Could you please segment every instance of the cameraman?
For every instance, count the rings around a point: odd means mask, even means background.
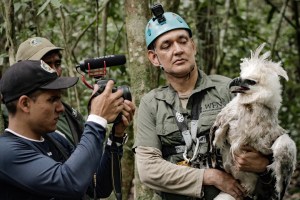
[[[104,149],[103,146],[107,123],[113,122],[121,111],[122,119],[115,127],[115,136],[122,136],[126,128],[133,119],[135,108],[131,102],[123,99],[121,90],[112,93],[113,81],[108,82],[104,91],[99,95],[92,98],[89,115],[80,141],[73,151],[66,139],[54,131],[60,114],[65,110],[61,100],[62,90],[71,87],[77,83],[78,78],[72,77],[59,77],[55,71],[42,61],[21,61],[11,66],[3,75],[0,84],[0,91],[2,95],[2,100],[7,108],[9,120],[9,126],[0,137],[0,150],[1,154],[0,161],[0,200],[17,199],[48,200],[81,199],[86,192],[91,196],[96,193],[96,198],[104,198],[109,196],[112,190],[110,146],[111,142],[107,142]],[[67,155],[61,155],[56,147],[63,147]],[[122,143],[118,147],[118,154],[122,155]],[[51,144],[50,140],[56,140],[56,145]],[[94,94],[99,87],[95,85]]]

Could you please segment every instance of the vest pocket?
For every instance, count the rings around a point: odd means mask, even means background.
[[[184,142],[180,131],[175,121],[173,122],[168,121],[164,121],[164,123],[163,123],[158,126],[157,127],[157,133],[160,139],[163,146],[166,145],[175,145],[184,144]]]
[[[202,135],[210,131],[211,126],[213,125],[216,119],[217,114],[222,110],[212,110],[214,111],[205,112],[200,114],[198,122],[198,128],[200,129],[198,133],[200,132],[200,135]]]

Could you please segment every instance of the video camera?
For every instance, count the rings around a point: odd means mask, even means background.
[[[114,79],[106,78],[106,67],[116,66],[120,65],[124,65],[126,62],[126,57],[123,55],[110,55],[106,56],[87,59],[79,63],[80,64],[76,66],[76,71],[81,74],[78,70],[79,69],[86,74],[96,79],[96,83],[99,87],[98,91],[93,96],[97,96],[101,94],[105,89],[106,85],[109,80],[113,80],[115,84],[116,82]],[[123,91],[123,95],[122,97],[126,100],[132,101],[132,97],[129,86],[125,85],[121,85],[121,86],[114,87],[112,90],[113,93],[117,91],[118,89],[122,89]],[[82,75],[82,80],[83,82],[88,88],[93,89],[93,85],[92,87],[85,79]],[[120,113],[113,123],[118,123],[121,119],[121,113]]]

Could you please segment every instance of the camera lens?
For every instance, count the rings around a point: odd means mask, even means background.
[[[127,100],[132,101],[132,97],[129,87],[125,85],[117,87],[123,90],[123,98]]]

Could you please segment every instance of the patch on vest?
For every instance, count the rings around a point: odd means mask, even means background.
[[[76,118],[78,114],[77,109],[76,111],[73,107],[72,110],[72,115]]]
[[[204,104],[201,108],[202,112],[214,111],[215,110],[220,110],[226,105],[224,101],[219,101],[221,102],[211,102],[207,104]]]
[[[177,121],[181,123],[182,122],[184,121],[184,118],[182,114],[178,112],[176,112],[176,117]]]

